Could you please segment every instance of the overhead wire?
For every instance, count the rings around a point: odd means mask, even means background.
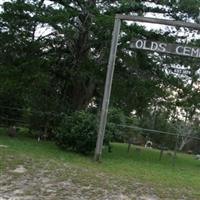
[[[19,122],[23,123],[27,123],[26,122],[21,120],[9,118],[5,117],[0,115],[0,118],[4,120],[11,121]]]

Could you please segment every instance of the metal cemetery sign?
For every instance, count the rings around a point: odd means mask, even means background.
[[[187,56],[191,57],[200,58],[200,48],[198,48],[186,46],[179,44],[175,44],[158,42],[146,40],[139,39],[133,40],[129,47],[135,49],[140,49],[150,51],[163,53],[172,54],[183,56]]]

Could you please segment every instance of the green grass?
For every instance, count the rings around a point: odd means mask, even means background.
[[[12,160],[13,165],[19,164],[22,162],[21,157],[26,156],[32,159],[39,160],[55,160],[56,162],[69,163],[76,167],[85,168],[97,173],[102,172],[122,180],[130,181],[133,179],[138,182],[153,186],[161,197],[163,192],[164,194],[166,188],[171,188],[182,192],[186,191],[196,198],[200,200],[200,178],[199,174],[200,170],[200,161],[195,160],[193,156],[178,153],[175,167],[172,166],[172,157],[166,154],[165,153],[161,161],[159,161],[159,151],[141,148],[140,154],[136,152],[135,147],[132,147],[129,155],[127,152],[127,145],[114,143],[112,153],[108,153],[106,148],[104,150],[101,164],[94,162],[92,157],[86,157],[75,153],[62,151],[52,142],[48,142],[44,141],[40,142],[23,134],[18,135],[16,138],[10,138],[6,136],[5,132],[2,128],[0,131],[0,144],[9,146],[9,148],[0,148],[0,157],[1,159],[12,154],[15,159]],[[6,170],[7,164],[3,162],[0,162],[0,170],[2,171]]]

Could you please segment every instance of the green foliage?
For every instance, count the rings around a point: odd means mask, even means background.
[[[189,16],[190,17],[194,17],[194,18],[198,17],[199,13],[199,11],[200,1],[198,0],[189,0],[191,1],[185,0],[181,0],[179,6],[180,10],[183,12],[187,13]]]
[[[115,13],[144,15],[148,13],[153,13],[186,21],[196,20],[199,13],[199,0],[182,0],[177,5],[176,1],[160,0],[155,4],[151,1],[130,1],[125,0],[109,1],[84,1],[70,0],[66,1],[52,0],[50,5],[44,1],[30,1],[26,0],[20,1],[14,0],[3,3],[0,15],[0,106],[23,109],[14,111],[6,108],[0,110],[0,117],[22,121],[26,121],[31,128],[38,130],[47,131],[57,126],[60,119],[57,115],[49,115],[53,113],[69,113],[87,109],[91,102],[99,109],[102,102],[103,93],[114,20]],[[154,128],[165,129],[169,125],[162,121],[171,118],[177,118],[174,113],[177,107],[187,113],[192,121],[199,108],[199,92],[194,86],[198,84],[197,70],[198,72],[197,61],[169,55],[165,56],[161,55],[157,56],[148,52],[131,50],[129,46],[132,38],[139,38],[169,42],[176,42],[176,35],[173,30],[147,30],[142,26],[130,24],[123,22],[117,55],[112,91],[111,106],[121,109],[128,117],[134,109],[138,120],[144,118],[145,112],[151,110],[154,105],[160,107],[159,113],[168,110],[168,114],[157,118]],[[191,66],[192,75],[186,78],[185,83],[181,77],[170,76],[164,71],[163,66],[170,67],[170,63],[180,63],[186,66]],[[115,125],[110,123],[106,130],[113,137],[120,139],[118,134],[123,135],[121,130],[115,130]],[[119,123],[119,112],[113,122]],[[8,125],[10,121],[4,119],[1,123]],[[199,43],[195,41],[191,42],[193,46]],[[41,114],[33,113],[37,109]],[[181,40],[185,41],[184,35]],[[177,32],[181,30],[176,27]],[[188,86],[189,81],[193,83]],[[156,105],[159,100],[160,104]],[[189,30],[185,30],[187,34]],[[195,109],[188,109],[190,107]]]
[[[91,112],[85,111],[78,111],[71,114],[72,115],[65,116],[56,132],[57,132],[57,144],[62,148],[70,150],[70,149],[76,152],[87,154],[91,152],[95,149],[97,137],[97,134],[99,122],[97,115]],[[118,109],[114,108],[113,108],[109,110],[108,118],[108,122],[106,127],[106,131],[104,140],[104,144],[107,145],[112,141],[119,141],[122,135],[121,129],[117,125],[124,123],[125,118],[122,111]]]
[[[65,149],[70,149],[77,152],[86,154],[89,153],[94,150],[96,142],[97,130],[97,123],[96,116],[93,114],[88,112],[81,111],[77,112],[76,112],[69,116],[67,116],[66,115],[57,131],[57,144],[61,147]]]
[[[125,116],[123,111],[117,108],[112,107],[108,112],[108,120],[106,128],[106,141],[110,141],[114,142],[118,141],[123,141],[123,135],[122,128],[119,126],[125,124],[127,120]]]

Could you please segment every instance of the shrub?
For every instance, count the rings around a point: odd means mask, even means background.
[[[75,112],[69,116],[65,116],[60,126],[57,131],[57,144],[61,147],[65,149],[70,149],[77,152],[81,153],[86,154],[94,150],[96,144],[97,130],[97,124],[96,115],[92,114],[92,113],[81,111],[77,112]]]
[[[99,123],[99,119],[96,114],[92,113],[93,112],[81,111],[77,111],[68,116],[65,116],[56,132],[57,132],[56,137],[57,143],[61,148],[85,154],[87,154],[91,152],[95,149],[96,144],[98,127]],[[119,131],[119,127],[116,126],[117,123],[120,123],[121,115],[123,114],[116,109],[112,109],[109,111],[108,120],[105,136],[104,139],[104,143],[105,145],[109,145],[110,141],[115,140],[118,135]]]
[[[121,130],[123,130],[123,128],[119,126],[125,123],[125,117],[123,113],[120,109],[114,108],[110,108],[112,109],[109,109],[107,122],[106,131],[106,142],[114,141],[115,142],[121,142],[121,138],[123,134]]]

